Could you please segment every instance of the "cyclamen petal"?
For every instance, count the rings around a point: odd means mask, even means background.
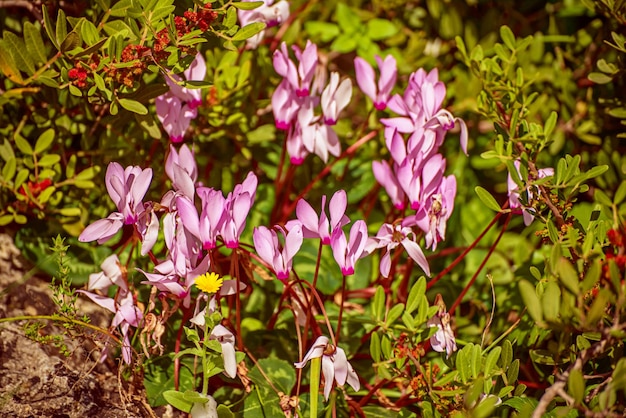
[[[323,336],[319,336],[306,354],[302,361],[294,364],[296,368],[303,368],[310,359],[317,358],[321,358],[321,370],[324,377],[324,398],[328,400],[334,379],[339,386],[343,386],[347,382],[357,392],[360,388],[360,384],[358,376],[348,361],[345,353],[343,349],[336,346],[331,354],[326,354],[329,347],[329,341],[327,337]]]
[[[370,64],[362,58],[358,57],[354,60],[357,82],[362,91],[373,101],[374,107],[378,110],[384,110],[387,106],[391,92],[395,84],[397,76],[396,60],[391,55],[387,55],[384,60],[378,56],[375,57],[380,73],[380,77],[377,84],[375,81],[375,75],[374,70]]]
[[[377,88],[375,80],[375,74],[374,70],[370,64],[364,59],[360,57],[356,57],[354,60],[355,70],[357,83],[359,87],[365,95],[366,94],[374,103],[377,99]]]
[[[352,226],[350,230],[349,240],[346,240],[345,235],[341,229],[336,229],[331,237],[331,247],[333,250],[333,255],[340,268],[343,275],[345,276],[354,274],[355,263],[363,254],[367,240],[367,226],[363,220],[357,220]]]
[[[98,220],[86,227],[79,236],[79,241],[86,242],[97,240],[98,244],[101,244],[107,241],[115,235],[124,225],[124,218],[122,214],[118,212],[113,212],[106,218]]]
[[[324,117],[324,123],[327,125],[335,125],[338,119],[339,113],[349,104],[352,92],[352,84],[350,79],[345,79],[339,84],[339,74],[334,71],[331,75],[329,84],[323,91],[321,97],[321,104]]]
[[[232,332],[225,327],[218,324],[213,329],[210,336],[210,339],[215,339],[220,343],[222,350],[222,355],[224,363],[224,373],[231,378],[235,378],[237,374],[237,367],[236,354],[234,346],[235,342],[235,338]]]

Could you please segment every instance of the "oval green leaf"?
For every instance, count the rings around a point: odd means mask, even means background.
[[[483,203],[490,209],[496,212],[502,212],[501,206],[497,202],[495,198],[485,189],[479,186],[476,186],[475,191],[478,196]]]

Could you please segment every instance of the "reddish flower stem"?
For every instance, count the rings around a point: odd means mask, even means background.
[[[452,314],[456,308],[461,302],[463,298],[469,289],[474,283],[487,262],[494,251],[507,228],[513,214],[508,213],[503,226],[498,236],[494,242],[491,246],[487,254],[474,274],[471,279],[457,298],[449,310],[449,313]],[[497,214],[500,215],[501,213]]]
[[[181,342],[184,330],[184,326],[191,317],[192,313],[191,309],[183,307],[183,317],[179,328],[177,333],[174,350],[175,354],[174,365],[174,382],[175,390],[178,391],[179,389],[180,367],[180,361],[181,357],[177,355],[180,350]]]
[[[429,289],[441,279],[445,275],[451,271],[456,265],[462,261],[465,257],[482,239],[486,234],[496,223],[503,213],[504,212],[499,212],[475,240],[447,267],[443,270],[434,278],[430,280],[427,284],[427,289]]]

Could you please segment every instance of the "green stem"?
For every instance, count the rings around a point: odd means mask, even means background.
[[[310,417],[313,418],[317,417],[318,403],[318,397],[320,384],[321,364],[321,357],[317,357],[312,359],[311,358],[310,379]],[[330,384],[327,381],[326,384]]]

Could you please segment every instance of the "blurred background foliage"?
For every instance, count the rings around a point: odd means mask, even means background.
[[[437,69],[448,90],[444,106],[467,122],[470,130],[469,157],[465,157],[454,139],[443,145],[449,172],[457,175],[458,193],[446,240],[429,258],[432,272],[441,272],[488,228],[486,234],[450,273],[426,289],[429,301],[439,292],[450,306],[468,288],[454,315],[458,340],[464,345],[455,363],[436,358],[424,368],[410,366],[376,370],[407,392],[425,417],[469,410],[476,416],[520,414],[528,417],[543,395],[563,380],[565,384],[543,409],[576,417],[579,412],[621,413],[626,385],[623,376],[624,265],[613,260],[626,249],[614,235],[622,233],[626,200],[625,93],[625,2],[618,0],[509,1],[467,0],[292,1],[289,21],[272,31],[254,51],[235,38],[238,29],[228,16],[228,2],[215,2],[216,20],[207,31],[192,27],[186,35],[176,36],[172,17],[194,7],[191,1],[100,0],[93,2],[0,2],[0,224],[14,235],[23,252],[45,271],[55,267],[46,263],[49,238],[60,232],[75,238],[89,222],[107,215],[112,207],[104,188],[103,169],[110,162],[154,167],[155,175],[150,197],[157,200],[167,189],[162,165],[170,143],[154,112],[154,98],[166,91],[163,72],[181,73],[198,49],[206,56],[208,75],[201,87],[205,99],[184,141],[194,144],[202,183],[228,191],[252,169],[261,178],[252,225],[283,222],[294,216],[292,202],[307,186],[309,202],[343,187],[349,191],[350,213],[366,219],[373,235],[382,222],[396,216],[370,171],[371,160],[387,157],[381,130],[373,106],[355,89],[352,102],[337,127],[344,150],[373,129],[379,135],[336,164],[324,181],[313,181],[325,164],[311,156],[297,171],[281,166],[283,133],[275,129],[269,99],[280,78],[272,69],[272,52],[282,41],[303,46],[307,39],[316,43],[327,69],[354,78],[353,60],[357,55],[373,62],[374,56],[392,54],[398,61],[400,87],[416,68]],[[525,161],[517,183],[543,186],[562,218],[538,199],[530,203],[538,219],[527,228],[520,217],[506,213],[507,177],[516,158]],[[271,282],[259,281],[263,292],[254,293],[247,305],[249,348],[261,350],[290,336],[264,333],[260,325],[274,313],[266,302],[278,290]],[[353,288],[382,284],[387,290],[387,306],[405,302],[413,277],[386,283],[379,281],[377,267],[362,263]],[[75,285],[81,285],[111,249],[86,246],[71,239]],[[172,370],[155,360],[146,366],[157,378],[146,383],[153,403],[163,402],[153,390]],[[177,39],[165,57],[156,56],[157,33],[165,28]],[[478,398],[486,393],[498,395],[508,408],[480,407]],[[496,215],[475,192],[476,185],[485,189],[503,209]],[[532,170],[554,166],[557,174],[546,184],[536,182]],[[498,362],[492,371],[462,373],[464,358],[468,364]],[[386,389],[376,395],[378,405],[406,407]],[[340,285],[330,277],[320,277],[320,291],[331,298]],[[390,324],[388,345],[402,348],[401,332]],[[302,250],[300,264],[315,263],[315,248]],[[286,187],[276,189],[278,175],[292,176]],[[429,375],[428,391],[411,389]],[[72,69],[94,70],[85,79]],[[352,335],[367,341],[371,330]],[[365,350],[355,338],[352,353]],[[218,392],[223,401],[235,395]],[[424,338],[412,336],[415,345]]]

